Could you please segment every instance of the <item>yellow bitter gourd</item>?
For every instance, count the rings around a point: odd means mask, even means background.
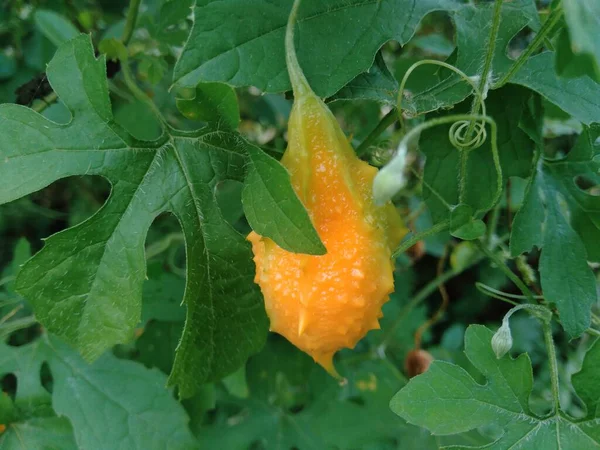
[[[286,36],[287,64],[295,98],[288,125],[288,147],[281,162],[289,170],[293,188],[305,206],[319,235],[327,250],[325,255],[319,256],[291,253],[281,248],[271,240],[252,233],[247,237],[252,244],[256,269],[255,281],[261,287],[272,330],[282,335],[299,348],[309,354],[331,374],[336,375],[332,360],[334,354],[343,347],[353,348],[369,330],[379,328],[378,318],[382,317],[381,308],[393,290],[393,264],[390,251],[397,246],[406,232],[400,217],[391,202],[381,207],[374,205],[372,198],[372,185],[377,169],[358,159],[332,113],[324,103],[311,89],[298,64],[293,45],[293,28],[297,6],[297,1],[292,10]]]

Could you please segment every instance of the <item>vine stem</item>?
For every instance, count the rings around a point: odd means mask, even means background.
[[[554,404],[554,411],[557,415],[560,409],[559,384],[558,369],[556,351],[553,339],[551,325],[550,321],[542,321],[543,323],[544,338],[547,349],[550,369],[551,381],[551,387]]]
[[[41,103],[37,104],[37,105],[32,107],[31,109],[36,112],[41,114],[42,112],[52,104],[58,100],[58,95],[54,92],[52,92],[42,99]]]
[[[478,91],[481,96],[485,96],[483,92],[486,92],[486,87],[493,60],[499,28],[501,16],[501,9],[503,0],[495,0],[492,23],[492,25],[488,42],[488,48],[483,68],[479,82]],[[479,103],[474,101],[471,111],[472,114],[477,114],[479,111]],[[473,133],[474,121],[467,132],[467,136],[469,136]]]
[[[141,0],[131,0],[127,14],[126,21],[122,38],[122,41],[125,46],[127,46],[134,32]]]
[[[530,290],[517,275],[515,275],[509,267],[491,250],[479,240],[475,240],[474,242],[478,249],[482,251],[491,261],[495,263],[498,267],[521,291],[527,298],[528,301],[533,304],[535,298],[533,294]]]
[[[378,124],[361,143],[356,149],[355,153],[359,157],[363,155],[368,149],[371,145],[387,128],[393,124],[398,120],[398,116],[395,110],[391,110],[382,118]]]
[[[548,34],[554,27],[561,18],[563,14],[562,4],[559,3],[557,7],[553,10],[533,40],[526,49],[513,64],[509,70],[498,82],[493,85],[495,89],[500,87],[507,83],[518,71],[523,66],[527,60],[542,44],[545,40]]]
[[[439,233],[448,229],[449,227],[449,221],[443,221],[433,226],[422,232],[414,234],[413,236],[405,241],[393,252],[392,257],[394,259],[411,247],[421,240],[429,236]]]

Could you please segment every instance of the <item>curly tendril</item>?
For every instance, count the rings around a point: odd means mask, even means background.
[[[453,146],[460,150],[473,150],[481,146],[485,141],[487,137],[487,133],[484,121],[476,122],[473,126],[470,120],[462,120],[453,124],[449,131],[449,139]],[[450,70],[457,74],[462,79],[471,86],[479,104],[481,109],[482,115],[486,117],[486,109],[483,95],[480,91],[474,80],[459,69],[447,63],[440,61],[427,59],[414,63],[406,72],[401,82],[398,95],[397,108],[400,117],[400,121],[403,122],[402,109],[402,101],[406,83],[412,72],[420,66],[428,64],[437,65]],[[474,126],[475,136],[469,136],[473,133],[470,129]]]

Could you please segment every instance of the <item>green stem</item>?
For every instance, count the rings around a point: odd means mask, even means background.
[[[555,414],[558,414],[560,407],[559,386],[558,369],[555,345],[554,346],[550,321],[543,321],[544,340],[547,348],[551,379],[551,388],[554,404],[554,410]]]
[[[288,18],[285,37],[286,62],[289,76],[295,96],[301,96],[313,92],[301,68],[298,61],[294,43],[294,28],[296,24],[297,13],[301,0],[294,0],[294,2]]]
[[[501,16],[501,9],[503,0],[495,0],[492,22],[488,43],[488,47],[483,69],[479,79],[478,94],[485,98],[485,95],[489,73],[491,69],[496,46],[496,42],[498,34]],[[466,133],[467,141],[471,138],[476,123],[472,120]],[[471,114],[479,114],[479,102],[474,100],[471,109]]]
[[[131,0],[130,3],[126,19],[126,22],[122,38],[122,41],[125,46],[127,46],[134,32],[138,14],[140,3],[141,5],[141,0]]]
[[[30,109],[32,109],[36,112],[41,114],[42,112],[52,104],[57,101],[58,97],[56,93],[52,92],[43,98],[40,103],[39,103],[35,106]]]
[[[443,221],[431,227],[424,231],[415,234],[410,238],[401,243],[399,247],[392,253],[392,259],[397,257],[421,240],[429,236],[439,233],[448,229],[449,227],[449,221]]]
[[[598,337],[600,337],[600,331],[597,330],[593,328],[589,328],[585,331],[589,334]]]
[[[356,153],[359,157],[363,155],[377,138],[390,126],[396,122],[398,118],[398,116],[395,110],[392,110],[383,117],[378,124],[361,143],[356,149]]]
[[[492,293],[511,299],[525,300],[529,299],[524,295],[506,293],[502,291],[495,289],[485,284],[480,282],[476,282],[475,284],[478,289],[485,294]],[[545,298],[541,295],[534,295],[534,298],[541,300]]]
[[[509,70],[498,82],[494,84],[494,89],[497,89],[507,83],[518,71],[525,63],[528,59],[542,44],[545,40],[548,34],[562,17],[563,13],[562,5],[560,3],[552,12],[534,39],[525,50],[513,64]]]
[[[459,188],[459,202],[464,204],[466,195],[467,187],[468,161],[469,151],[465,149],[460,151],[460,165]]]
[[[521,279],[513,273],[509,267],[491,250],[480,241],[478,240],[473,241],[478,248],[480,250],[493,262],[497,265],[500,270],[516,285],[527,298],[530,303],[534,303],[534,295]]]
[[[493,208],[489,222],[486,232],[485,243],[489,246],[496,231],[498,225],[501,207],[501,203],[497,203],[495,207]]]

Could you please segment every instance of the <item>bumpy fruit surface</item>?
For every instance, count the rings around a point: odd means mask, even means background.
[[[294,58],[291,64],[288,56],[288,67],[294,88],[295,100],[288,126],[288,147],[281,161],[290,173],[293,188],[305,206],[319,235],[327,250],[325,255],[319,256],[291,253],[279,247],[271,240],[252,232],[248,237],[252,244],[256,269],[255,281],[261,287],[272,330],[282,335],[299,348],[309,354],[330,373],[335,374],[332,362],[333,354],[343,347],[353,348],[369,330],[379,328],[378,319],[382,317],[381,308],[393,290],[393,267],[391,253],[407,231],[392,204],[376,207],[372,200],[372,185],[377,169],[358,159],[330,110],[312,91],[301,73]]]

